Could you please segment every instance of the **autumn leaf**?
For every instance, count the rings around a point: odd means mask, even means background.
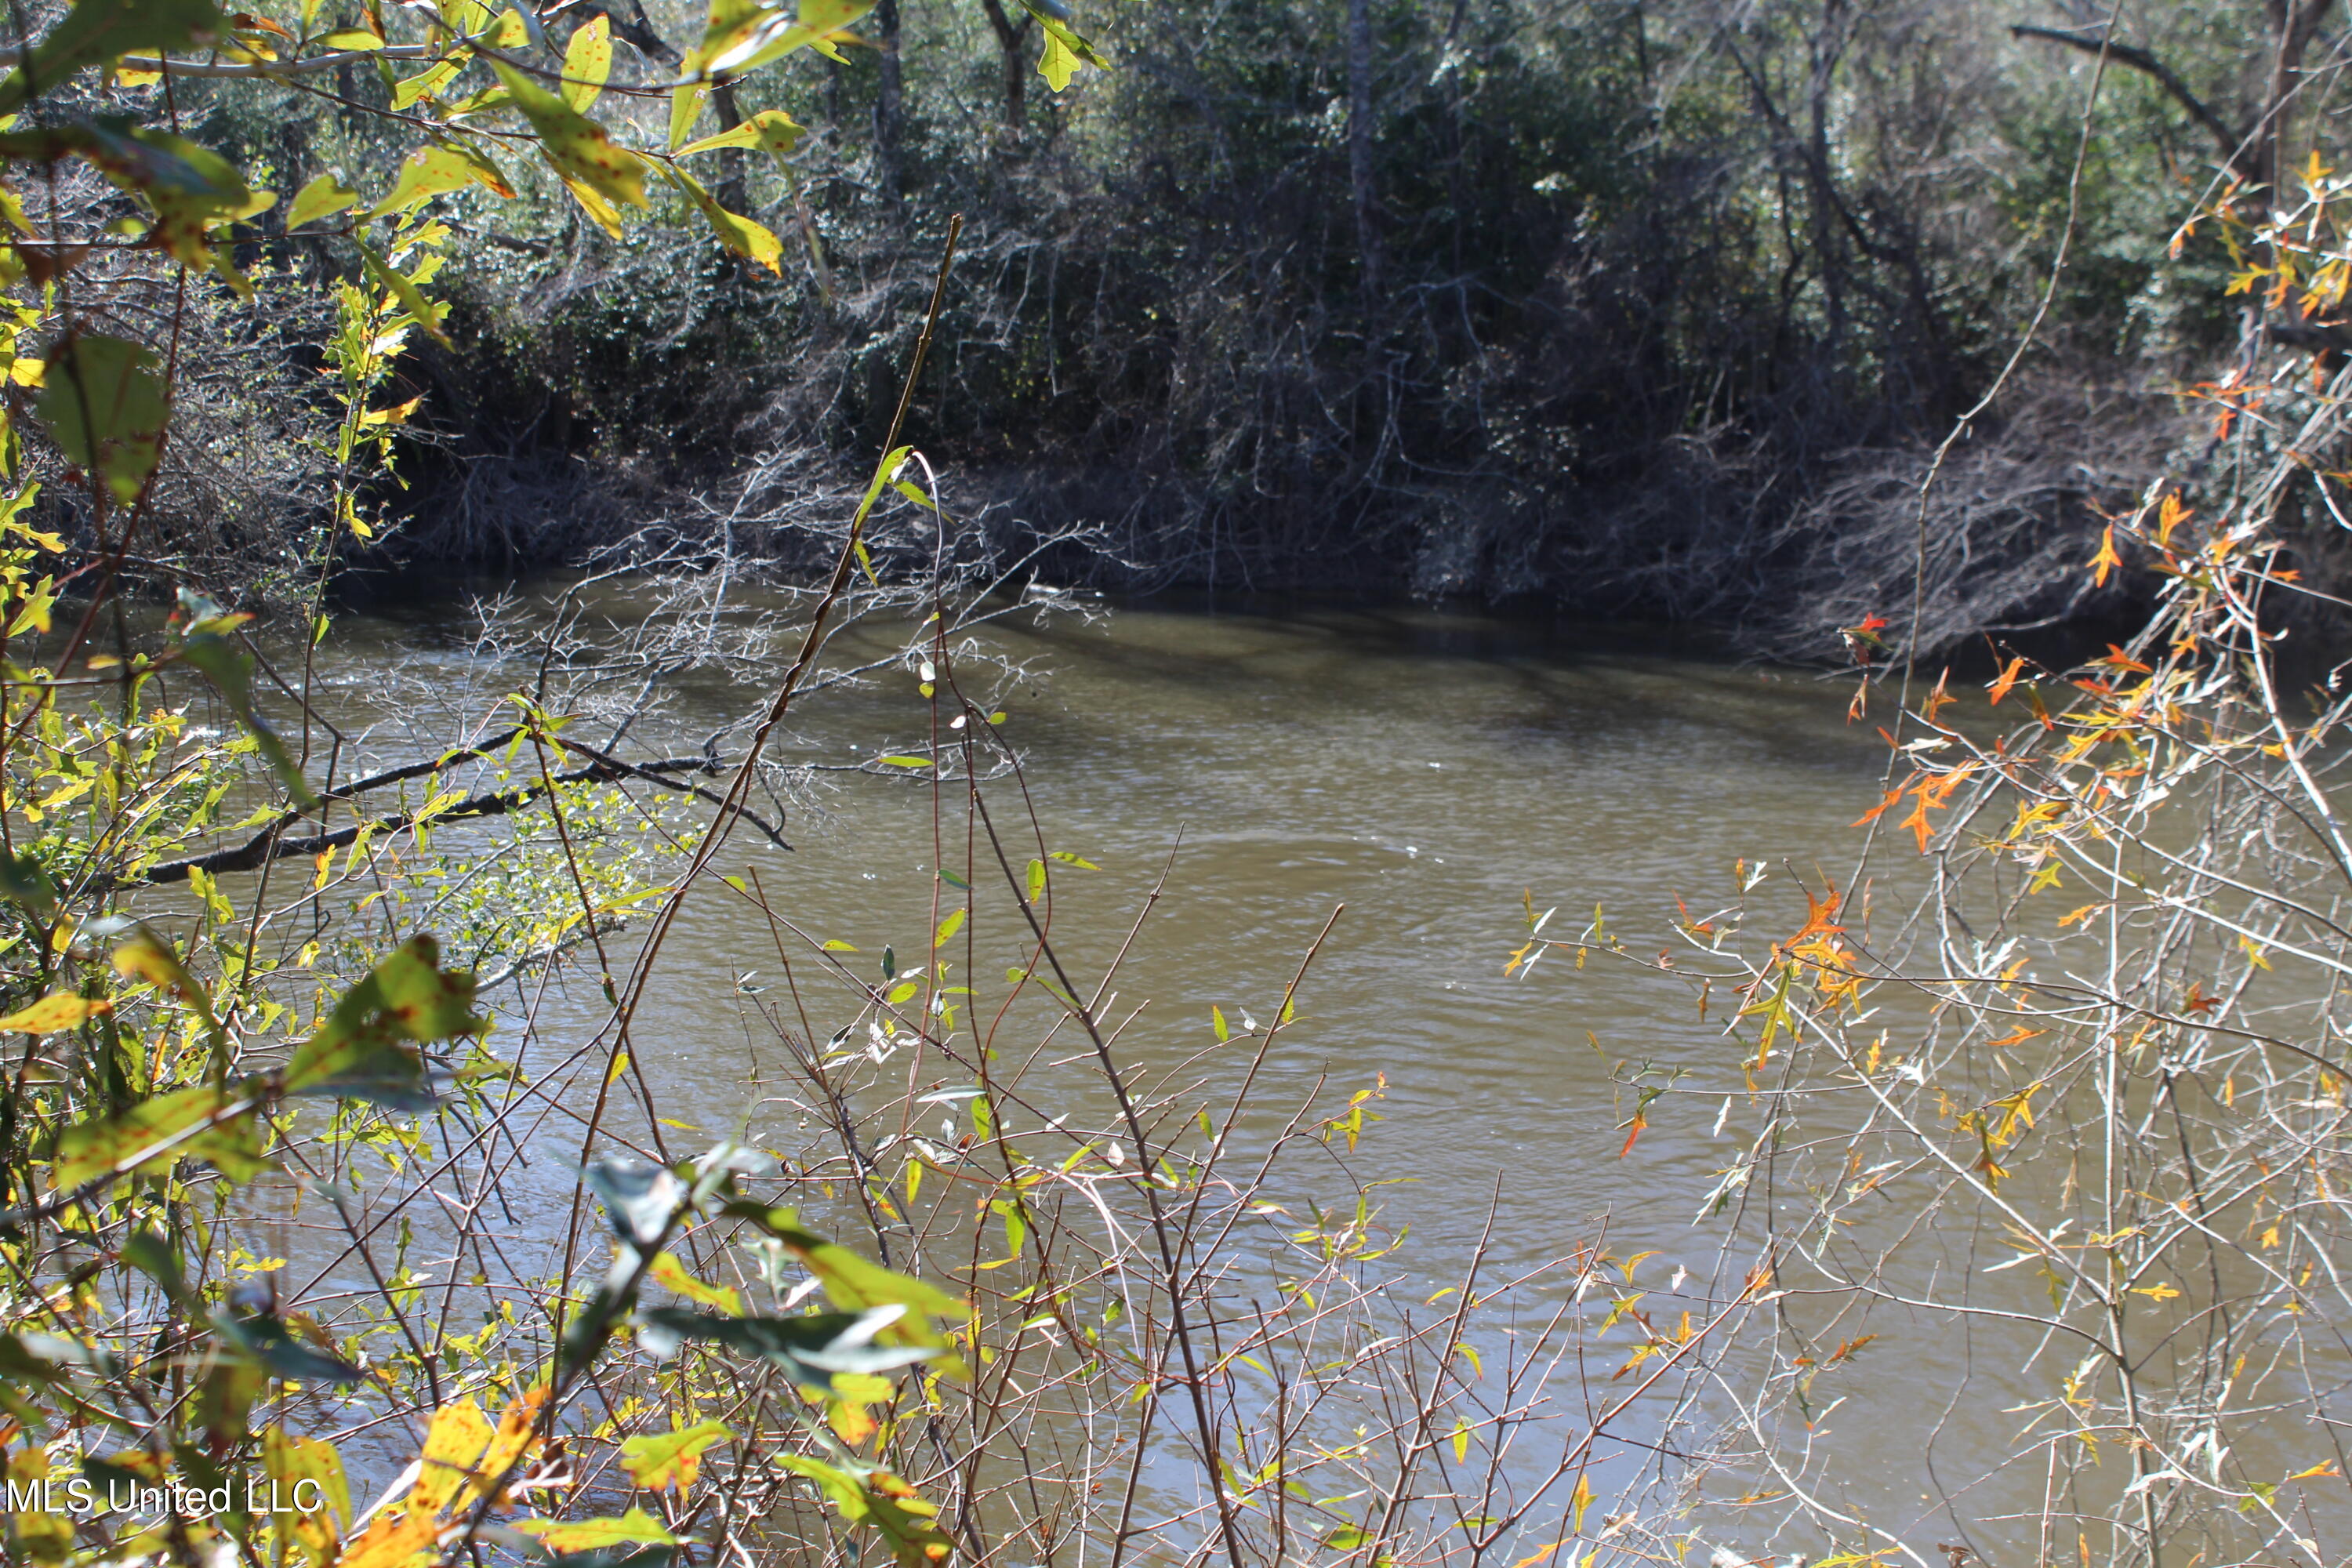
[[[199,1159],[210,1162],[226,1176],[243,1181],[266,1169],[250,1099],[233,1099],[229,1091],[202,1084],[151,1099],[115,1117],[76,1124],[61,1133],[50,1178],[57,1191],[69,1191],[108,1175],[141,1168],[157,1160]]]
[[[1959,700],[1948,694],[1948,689],[1949,671],[1948,667],[1939,676],[1938,681],[1924,704],[1924,718],[1931,726],[1937,723],[1937,716],[1942,708]]]
[[[494,1436],[493,1429],[474,1400],[461,1397],[442,1405],[434,1415],[420,1457],[418,1476],[410,1497],[409,1512],[442,1512],[477,1474],[477,1467]]]
[[[639,1488],[656,1491],[674,1489],[683,1493],[698,1477],[702,1452],[733,1435],[719,1421],[706,1421],[690,1427],[628,1438],[621,1446],[621,1465]]]
[[[362,198],[358,193],[345,186],[335,174],[329,173],[317,175],[301,188],[285,216],[285,227],[289,231],[307,224],[342,212],[359,204]]]
[[[2111,522],[2105,530],[2101,544],[2091,563],[2096,586],[2104,586],[2111,571],[2122,563],[2115,549],[2114,526]]]
[[[2133,1289],[2133,1293],[2144,1295],[2154,1300],[2161,1301],[2178,1298],[2182,1292],[2168,1284],[2160,1283],[2153,1286]]]
[[[2118,645],[2110,643],[2108,654],[2091,662],[2114,668],[2123,672],[2142,673],[2152,673],[2152,667],[2135,658]]]
[[[433,1545],[439,1533],[440,1521],[431,1513],[415,1514],[394,1509],[378,1512],[360,1537],[346,1544],[335,1568],[406,1568]]]
[[[598,98],[609,78],[614,54],[608,17],[601,13],[573,33],[566,48],[561,95],[566,105],[583,114]]]
[[[677,1544],[677,1538],[659,1522],[639,1508],[633,1508],[622,1517],[568,1522],[542,1520],[522,1521],[513,1528],[541,1539],[548,1547],[559,1552],[586,1551],[626,1544]]]
[[[782,165],[804,132],[804,128],[780,110],[763,110],[733,128],[693,142],[678,149],[679,157],[710,150],[760,146]]]
[[[0,1019],[0,1032],[21,1032],[30,1034],[44,1034],[74,1027],[90,1018],[111,1011],[110,1001],[88,999],[69,993],[54,993],[26,1007]]]
[[[2026,663],[2024,656],[2015,656],[2002,670],[1990,688],[1990,706],[1998,706],[2014,687]]]
[[[640,207],[647,205],[643,188],[646,164],[637,155],[614,142],[605,129],[502,61],[491,60],[492,68],[513,98],[514,105],[534,130],[547,156],[567,180],[586,187],[608,201]]]
[[[656,1257],[648,1272],[650,1279],[675,1294],[732,1316],[740,1316],[742,1311],[740,1293],[730,1288],[708,1284],[688,1273],[674,1255],[665,1252]]]
[[[2158,541],[2159,547],[2169,551],[2173,533],[2179,524],[2193,516],[2193,512],[2183,504],[2178,492],[2166,494],[2159,509]]]

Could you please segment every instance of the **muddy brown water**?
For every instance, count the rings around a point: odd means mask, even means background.
[[[1669,1270],[1687,1264],[1700,1300],[1722,1233],[1693,1215],[1752,1127],[1716,1117],[1744,1082],[1720,1006],[1704,1021],[1682,987],[1624,965],[1550,958],[1526,977],[1503,973],[1533,907],[1570,935],[1600,908],[1637,950],[1667,948],[1678,898],[1696,911],[1730,901],[1738,861],[1845,873],[1859,844],[1850,822],[1876,799],[1885,744],[1844,713],[1848,689],[1800,673],[1743,667],[1643,628],[1550,626],[1428,609],[1198,610],[1124,605],[1105,616],[1000,624],[992,644],[1032,670],[1003,701],[1046,841],[1101,868],[1056,869],[1057,920],[1082,973],[1099,968],[1155,884],[1165,886],[1117,982],[1124,1006],[1149,1004],[1125,1037],[1132,1050],[1173,1060],[1207,1041],[1213,1005],[1234,1021],[1268,1018],[1318,932],[1343,909],[1307,974],[1296,1024],[1267,1067],[1262,1102],[1386,1083],[1355,1164],[1410,1237],[1390,1266],[1439,1289],[1487,1229],[1496,1270],[1530,1267],[1574,1248],[1605,1216],[1613,1252],[1656,1252],[1642,1280],[1665,1299]],[[819,809],[795,817],[789,855],[739,833],[718,870],[749,875],[806,931],[873,953],[925,948],[935,886],[929,792],[908,780],[845,770],[820,774]],[[635,1033],[663,1111],[687,1128],[764,1140],[776,1061],[726,998],[774,981],[775,950],[733,900],[697,893],[667,946]],[[1814,1438],[1852,1454],[1838,1496],[1924,1549],[1940,1529],[1923,1458],[1931,1426],[1948,1473],[1978,1475],[2009,1445],[2017,1423],[1996,1377],[1948,1409],[1966,1352],[1946,1326],[1888,1313],[1874,1323],[1895,1376],[1863,1379]],[[446,669],[452,707],[493,700],[512,674],[471,663],[454,613],[425,609],[345,620],[353,662],[321,667],[338,705],[371,717],[367,659],[401,647]],[[784,762],[851,764],[920,735],[926,711],[908,670],[812,702],[778,746]],[[558,1043],[593,1036],[604,1014],[594,985],[576,979],[541,996],[541,1035]],[[666,722],[699,733],[758,703],[749,687],[680,682]],[[1622,1062],[1688,1068],[1628,1153]],[[1964,1505],[1979,1517],[2039,1500],[2036,1477]],[[513,1222],[518,1244],[561,1221],[553,1186]]]

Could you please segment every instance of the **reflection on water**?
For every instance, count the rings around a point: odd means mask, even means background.
[[[1844,694],[1805,677],[1705,659],[1610,628],[1572,631],[1416,609],[1209,615],[1132,605],[1107,617],[998,626],[995,647],[1033,671],[1003,701],[1046,840],[1101,868],[1056,872],[1057,931],[1082,972],[1098,972],[1161,877],[1165,888],[1119,973],[1122,1008],[1148,1003],[1122,1040],[1137,1061],[1174,1065],[1208,1041],[1213,1005],[1237,1021],[1270,1016],[1318,933],[1342,907],[1262,1087],[1268,1103],[1294,1102],[1324,1081],[1349,1089],[1386,1078],[1386,1100],[1354,1163],[1412,1233],[1396,1265],[1447,1285],[1489,1219],[1498,1271],[1556,1258],[1607,1212],[1616,1253],[1660,1252],[1642,1283],[1658,1290],[1678,1262],[1706,1279],[1720,1234],[1692,1220],[1742,1130],[1714,1131],[1726,1095],[1741,1088],[1737,1051],[1679,989],[1626,965],[1548,958],[1530,977],[1503,974],[1532,909],[1560,905],[1554,933],[1580,930],[1598,906],[1634,951],[1665,950],[1679,898],[1699,910],[1731,900],[1738,860],[1843,871],[1858,837],[1844,826],[1874,799],[1885,752],[1868,727],[1845,723]],[[791,855],[739,834],[717,870],[748,874],[803,931],[874,953],[926,949],[935,887],[929,794],[919,782],[852,771],[822,773],[822,811],[793,824]],[[722,891],[689,902],[635,1028],[640,1060],[667,1115],[703,1130],[787,1141],[768,1084],[781,1063],[725,999],[773,982],[777,952]],[[778,752],[783,762],[846,763],[921,734],[927,713],[911,672],[893,671],[807,707]],[[597,987],[578,978],[536,1000],[541,1037],[564,1050],[593,1036],[604,1016]],[[1863,1402],[1839,1419],[1850,1434],[1916,1453],[1924,1405],[1906,1397]],[[678,732],[707,732],[755,703],[745,689],[686,680],[671,693]],[[1612,1069],[1647,1061],[1693,1076],[1654,1107],[1637,1147],[1623,1155],[1631,1097]],[[1857,1496],[1906,1521],[1921,1505],[1916,1462],[1886,1465],[1884,1451],[1856,1476]],[[448,678],[493,698],[510,673],[477,668],[444,643]],[[433,626],[379,619],[358,641],[432,642]],[[1020,961],[1016,931],[1001,927],[979,963]],[[365,667],[327,671],[365,710]],[[1934,1345],[1897,1352],[1940,1381]],[[819,1037],[850,1018],[813,1017]]]

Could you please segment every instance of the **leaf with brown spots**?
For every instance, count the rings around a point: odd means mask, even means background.
[[[538,136],[549,158],[568,179],[586,186],[610,201],[642,207],[647,205],[643,188],[645,164],[638,155],[614,142],[605,129],[505,63],[494,59],[490,63],[520,110]]]
[[[479,1030],[483,1022],[472,1013],[474,984],[471,974],[441,971],[434,938],[420,934],[393,952],[341,999],[319,1032],[297,1048],[284,1073],[283,1087],[290,1095],[332,1095],[404,1109],[422,1109],[432,1102],[424,1082],[422,1054],[409,1042],[442,1039]]]

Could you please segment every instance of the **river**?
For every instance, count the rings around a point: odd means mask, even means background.
[[[1615,1256],[1652,1253],[1638,1285],[1704,1308],[1722,1233],[1694,1216],[1752,1128],[1722,1116],[1745,1085],[1723,995],[1705,1017],[1680,983],[1603,954],[1580,966],[1563,952],[1507,975],[1532,910],[1571,936],[1600,912],[1638,954],[1679,949],[1675,922],[1732,902],[1746,868],[1774,868],[1765,898],[1804,912],[1783,866],[1818,883],[1850,869],[1862,836],[1848,825],[1876,799],[1886,752],[1872,725],[1848,721],[1848,685],[1737,663],[1655,628],[1558,625],[1417,607],[1188,608],[1145,603],[996,622],[984,636],[992,654],[1024,672],[997,697],[1045,844],[1077,858],[1054,863],[1054,920],[1076,973],[1098,974],[1158,888],[1116,980],[1122,1049],[1147,1064],[1185,1064],[1213,1042],[1215,1016],[1240,1030],[1268,1021],[1311,950],[1297,1012],[1256,1086],[1261,1105],[1384,1085],[1351,1165],[1408,1239],[1382,1264],[1438,1292],[1484,1235],[1497,1276],[1558,1258],[1605,1226]],[[797,708],[773,755],[809,773],[782,850],[739,831],[712,871],[740,878],[850,966],[926,951],[940,890],[928,775],[872,761],[919,742],[929,720],[915,668],[896,665]],[[739,897],[713,882],[688,901],[635,1026],[636,1064],[680,1141],[732,1136],[782,1151],[808,1125],[784,1057],[749,1020],[785,980],[778,949]],[[1966,1353],[1934,1320],[1881,1317],[1876,1361],[1905,1374],[1864,1379],[1811,1441],[1843,1456],[1839,1500],[1916,1544],[1944,1529],[1925,1454],[1933,1426],[1954,1473],[1979,1474],[2008,1447],[2003,1379],[1992,1373],[1956,1421],[1945,1408]],[[395,649],[429,674],[440,710],[487,716],[517,669],[478,657],[463,611],[447,604],[347,617],[320,677],[352,725],[389,722],[376,668]],[[519,980],[507,999],[559,1045],[592,1037],[605,1015],[598,987],[577,973],[551,989]],[[698,735],[760,705],[750,684],[688,675],[667,684],[665,732]],[[1021,959],[1022,931],[999,924],[974,949],[975,971]],[[1959,1510],[1979,1517],[2037,1500],[2036,1480],[1981,1491]],[[886,653],[904,627],[874,627],[836,648],[846,663]],[[1651,1084],[1685,1072],[1627,1140],[1643,1066]],[[820,1003],[807,1033],[819,1039],[857,1014]],[[559,1182],[520,1231],[555,1223]],[[1021,795],[1004,778],[990,784],[1003,812]]]

